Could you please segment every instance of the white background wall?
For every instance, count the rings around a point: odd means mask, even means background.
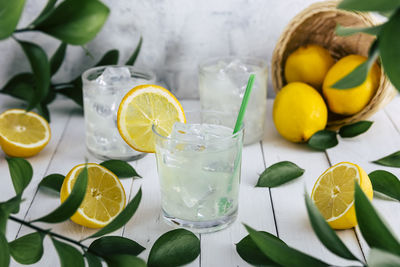
[[[111,14],[103,29],[93,41],[86,46],[93,55],[93,58],[87,56],[81,47],[68,46],[66,60],[53,80],[57,82],[65,82],[75,77],[95,63],[107,50],[115,48],[120,50],[120,63],[124,62],[133,51],[141,34],[144,40],[141,53],[137,62],[137,66],[148,68],[156,72],[159,79],[165,81],[172,91],[181,98],[197,98],[197,63],[209,57],[232,55],[245,56],[254,56],[270,62],[273,49],[281,32],[293,16],[317,0],[102,0],[111,8]],[[29,66],[19,46],[14,40],[0,41],[0,86],[4,85],[13,74],[29,70]],[[58,46],[59,41],[42,34],[20,33],[16,37],[41,44],[50,56]],[[27,0],[19,28],[24,27],[41,11],[47,0]],[[272,89],[269,85],[269,97],[273,96]]]

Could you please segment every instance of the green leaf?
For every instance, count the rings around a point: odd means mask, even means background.
[[[35,90],[34,86],[35,80],[34,75],[31,73],[20,73],[11,78],[3,88],[2,88],[0,92],[28,102],[29,102],[33,101]]]
[[[135,256],[131,255],[127,255],[121,254],[122,255],[117,255],[109,256],[105,259],[108,265],[108,266],[117,267],[145,267],[147,266],[145,262],[141,259]]]
[[[141,36],[137,46],[135,50],[128,60],[125,64],[128,65],[132,65],[132,67],[135,63],[138,56],[140,52],[143,40],[143,39]]]
[[[46,104],[44,103],[39,103],[36,107],[38,113],[43,117],[49,122],[50,122],[50,114]]]
[[[4,234],[2,233],[0,233],[0,266],[9,266],[10,260],[10,253],[8,243],[6,238]]]
[[[88,263],[88,267],[102,267],[102,264],[100,259],[95,255],[89,252],[86,252],[85,255],[85,257]]]
[[[67,45],[66,43],[62,42],[53,55],[50,60],[50,67],[51,71],[50,72],[52,77],[57,71],[58,71],[65,57]]]
[[[389,11],[395,9],[400,6],[400,0],[378,0],[380,1],[372,0],[344,0],[339,3],[338,8],[341,9],[355,11]]]
[[[337,35],[342,36],[348,36],[353,35],[359,33],[364,33],[375,36],[379,33],[382,27],[382,25],[380,25],[369,27],[359,28],[348,27],[344,27],[338,24],[336,27],[335,31]]]
[[[256,187],[275,187],[283,184],[301,176],[306,171],[293,163],[288,161],[282,161],[272,165],[263,171],[263,172],[260,176],[258,181]]]
[[[32,264],[38,262],[41,258],[43,254],[43,241],[44,235],[38,232],[34,232],[23,236],[9,243],[10,251],[13,258],[18,262],[25,265]]]
[[[187,230],[183,229],[176,229],[168,232],[159,237],[155,242],[151,249],[148,260],[148,266],[151,267],[161,266],[165,267],[172,266],[179,266],[187,264],[191,262],[197,258],[200,253],[200,240],[191,232]]]
[[[305,194],[305,201],[310,222],[314,231],[323,245],[329,250],[333,253],[343,258],[360,261],[359,259],[352,254],[346,246],[332,229],[321,214],[309,196]]]
[[[47,4],[46,5],[42,11],[38,16],[30,25],[34,27],[35,26],[37,25],[47,17],[51,12],[54,8],[55,4],[56,4],[57,0],[48,0]]]
[[[33,221],[39,221],[51,223],[58,223],[66,220],[70,218],[74,214],[81,204],[85,196],[88,182],[88,171],[86,166],[79,174],[77,178],[71,193],[65,201],[57,208],[53,211],[46,215]]]
[[[329,148],[331,148],[337,145],[338,143],[336,132],[328,130],[322,130],[317,132],[313,135],[311,137],[308,141],[308,146],[314,149],[319,150],[325,150]]]
[[[28,161],[24,159],[20,158],[11,158],[7,157],[6,159],[9,167],[10,176],[11,176],[13,184],[16,194],[22,194],[25,188],[27,187],[31,180],[33,175],[33,171],[32,167]]]
[[[65,0],[52,11],[52,12],[36,25],[35,29],[42,31],[69,44],[76,45],[81,45],[85,44],[93,39],[101,29],[105,22],[110,12],[108,7],[98,0],[87,0],[83,1],[79,0]]]
[[[124,237],[118,236],[107,236],[94,240],[89,247],[89,251],[91,251],[95,254],[104,256],[118,254],[127,254],[135,256],[139,255],[145,248],[136,242],[130,239]]]
[[[245,236],[240,242],[236,244],[236,250],[242,259],[249,263],[250,264],[256,266],[274,266],[277,264],[274,262],[263,253],[257,246],[251,238],[250,235]],[[259,233],[267,236],[267,238],[271,238],[276,240],[280,242],[282,242],[282,244],[286,245],[282,240],[275,236],[269,233],[261,231],[258,231]]]
[[[245,224],[246,229],[249,233],[251,238],[255,242],[258,247],[264,254],[275,262],[283,266],[311,266],[315,267],[320,266],[331,266],[326,263],[320,260],[308,255],[301,252],[286,245],[281,242],[277,241],[276,238],[272,238],[266,235],[261,234],[257,231],[246,225]]]
[[[59,193],[61,189],[65,176],[60,174],[54,173],[56,174],[51,174],[43,178],[41,182],[39,183],[38,187],[45,187],[53,190]]]
[[[367,262],[369,267],[398,267],[400,264],[400,257],[396,255],[386,251],[379,249],[375,248],[371,248],[368,258]]]
[[[377,170],[372,172],[368,175],[371,181],[373,188],[373,190],[379,192],[388,196],[392,198],[396,199],[400,201],[400,181],[396,176],[391,173],[387,171],[381,170]]]
[[[378,214],[375,210],[370,202],[356,181],[355,183],[355,207],[356,215],[359,227],[362,234],[364,238],[370,247],[380,248],[381,249],[400,255],[400,243],[396,239],[382,218]]]
[[[369,50],[369,55],[367,60],[358,66],[352,71],[348,74],[335,83],[336,84],[331,85],[332,88],[341,89],[350,89],[356,87],[360,85],[364,82],[368,75],[369,71],[376,60],[378,56],[380,51],[380,47],[378,47],[378,45],[377,41],[374,41]]]
[[[83,267],[85,266],[84,262],[84,259],[80,252],[74,247],[65,243],[59,241],[53,238],[51,238],[58,254],[60,261],[61,265],[59,266],[64,267],[72,267],[70,266],[79,267]]]
[[[359,135],[365,132],[372,126],[373,122],[371,121],[361,121],[348,125],[344,126],[340,128],[339,133],[340,136],[345,138],[350,137],[354,137]]]
[[[83,96],[82,89],[81,85],[80,87],[74,84],[69,87],[58,90],[56,91],[62,94],[71,99],[80,106],[83,107]]]
[[[400,37],[399,33],[400,25],[400,8],[389,20],[383,27],[378,37],[379,39],[379,47],[381,58],[382,64],[386,74],[393,85],[397,90],[400,90],[400,64],[398,64],[400,61],[400,49],[398,49],[400,46]],[[380,1],[377,2],[380,3]]]
[[[0,0],[0,40],[5,39],[12,35],[18,23],[25,4],[25,0],[15,0],[11,1],[7,0]]]
[[[6,233],[6,229],[8,220],[10,213],[5,211],[0,207],[0,235]],[[1,263],[1,259],[0,261]]]
[[[95,66],[115,65],[118,64],[119,55],[119,51],[114,49],[115,50],[110,50],[104,55],[103,56],[100,60]],[[79,79],[81,78],[79,77],[78,77]]]
[[[400,167],[400,150],[389,155],[374,161],[371,161],[374,163],[380,165],[392,167]]]
[[[46,97],[49,91],[50,79],[50,66],[45,51],[39,46],[33,43],[18,40],[18,42],[21,46],[30,63],[31,68],[35,78],[35,94],[33,98],[29,103],[28,110],[33,108]]]
[[[136,195],[119,215],[113,219],[110,223],[100,230],[94,234],[85,239],[98,237],[115,231],[126,224],[135,213],[140,203],[142,195],[142,192],[141,187]]]
[[[124,161],[118,160],[109,160],[101,163],[99,164],[106,168],[112,172],[120,178],[140,177],[141,177],[132,166],[128,163]]]
[[[21,201],[22,203],[21,194],[19,194],[14,197],[4,202],[0,202],[0,233],[6,233],[6,228],[8,220],[10,213],[18,213],[19,211]]]

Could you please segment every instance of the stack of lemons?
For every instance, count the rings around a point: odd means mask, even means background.
[[[353,115],[361,111],[369,102],[374,95],[379,85],[380,71],[379,67],[375,62],[370,70],[364,83],[356,87],[348,89],[338,89],[331,87],[337,82],[350,73],[368,58],[358,55],[348,55],[335,62],[328,50],[318,45],[310,44],[299,48],[289,55],[285,64],[284,74],[288,84],[282,88],[276,97],[273,109],[273,117],[276,128],[281,135],[288,140],[294,142],[306,142],[316,132],[325,128],[328,120],[328,110],[333,113],[345,116]]]

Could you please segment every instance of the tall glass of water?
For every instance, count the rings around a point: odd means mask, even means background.
[[[255,74],[256,78],[251,93],[244,120],[246,123],[246,130],[244,134],[244,144],[250,144],[261,140],[263,136],[267,99],[267,65],[264,61],[253,58],[247,58],[228,57],[224,58],[217,58],[208,60],[199,66],[199,90],[201,106],[202,110],[215,110],[230,113],[231,115],[228,119],[228,124],[234,124],[237,115],[244,95],[250,74]]]
[[[151,71],[143,70],[130,66],[102,66],[87,70],[82,74],[84,107],[86,141],[86,145],[89,152],[100,159],[117,159],[130,161],[142,157],[144,154],[134,150],[123,140],[118,131],[117,126],[117,113],[120,102],[126,93],[134,87],[143,84],[153,84],[155,81],[155,76]]]
[[[162,207],[164,219],[173,225],[177,225],[191,230],[198,233],[212,232],[222,229],[231,223],[236,219],[238,208],[239,185],[241,170],[241,160],[243,137],[243,128],[234,134],[233,125],[225,124],[230,114],[211,111],[201,111],[196,112],[185,112],[187,123],[175,123],[170,136],[164,136],[158,131],[157,126],[152,126],[156,137],[156,153],[157,165],[160,182]]]

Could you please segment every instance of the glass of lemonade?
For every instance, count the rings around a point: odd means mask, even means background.
[[[212,111],[199,111],[195,112],[186,112],[187,123],[175,123],[171,134],[167,137],[160,134],[156,126],[152,126],[156,137],[156,155],[158,172],[160,181],[162,208],[164,219],[171,224],[187,228],[198,233],[212,232],[222,229],[231,223],[236,219],[238,208],[239,183],[241,171],[241,159],[243,140],[243,128],[233,135],[233,124],[226,124],[227,119],[231,114]]]
[[[239,110],[246,88],[250,74],[255,74],[256,78],[251,93],[244,120],[246,123],[246,131],[244,137],[244,144],[250,144],[262,140],[264,129],[267,99],[267,65],[264,61],[252,58],[248,58],[227,57],[225,58],[217,58],[208,60],[199,66],[199,91],[201,106],[202,110],[215,110],[229,113],[232,115],[227,118],[229,124],[233,125]]]
[[[143,70],[130,66],[103,66],[90,69],[82,74],[84,106],[86,145],[89,152],[98,158],[103,159],[117,159],[130,161],[141,157],[145,154],[134,150],[123,140],[118,131],[117,126],[117,115],[119,104],[126,93],[134,87],[143,84],[153,84],[155,81],[155,75],[151,72],[147,70]]]

